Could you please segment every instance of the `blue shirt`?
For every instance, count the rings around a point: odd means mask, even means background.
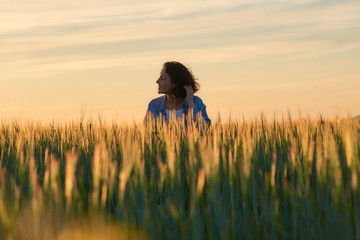
[[[167,122],[165,107],[165,95],[162,96],[154,99],[149,103],[148,107],[147,112],[151,112],[154,117],[157,118],[161,115]],[[193,118],[195,121],[197,113],[201,112],[201,115],[204,121],[210,126],[211,122],[211,121],[208,116],[206,111],[206,107],[200,97],[194,95],[193,99],[195,107],[193,109]],[[183,111],[185,115],[186,116],[187,116],[189,109],[188,103],[187,102],[185,98],[184,97],[183,106]]]

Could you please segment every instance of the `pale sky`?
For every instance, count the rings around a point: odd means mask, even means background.
[[[209,0],[173,1],[65,0],[0,0],[0,76],[1,90],[0,119],[18,118],[47,121],[66,121],[79,118],[82,107],[86,109],[86,118],[101,116],[110,122],[115,119],[119,121],[142,121],[149,101],[159,96],[156,82],[163,63],[170,60],[179,61],[192,69],[201,86],[197,95],[203,99],[212,120],[216,120],[219,113],[223,119],[234,118],[253,118],[263,113],[268,116],[287,114],[288,110],[296,116],[300,108],[303,114],[333,116],[338,109],[340,113],[356,115],[360,113],[360,1],[331,0],[327,1],[304,0],[278,1],[249,0],[241,1],[232,0],[220,1]]]

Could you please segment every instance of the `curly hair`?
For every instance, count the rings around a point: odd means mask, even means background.
[[[186,91],[184,87],[184,86],[189,85],[191,86],[195,94],[200,88],[200,86],[191,71],[181,63],[174,61],[170,61],[172,62],[164,62],[163,67],[167,73],[168,73],[171,78],[172,83],[176,85],[172,93],[178,98],[185,98],[186,96]]]

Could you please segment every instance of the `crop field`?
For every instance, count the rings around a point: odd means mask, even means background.
[[[213,121],[210,128],[192,121],[185,127],[184,122],[171,121],[167,124],[151,121],[146,124],[129,124],[80,121],[63,124],[47,124],[22,121],[3,121],[0,126],[0,239],[216,239],[360,239],[360,120],[344,119],[300,118],[296,120],[287,117],[276,121],[268,121],[264,118],[250,121]]]

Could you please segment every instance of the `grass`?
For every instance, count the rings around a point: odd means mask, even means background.
[[[0,239],[360,239],[360,193],[359,189],[360,137],[360,121],[352,119],[309,119],[293,120],[289,119],[270,122],[263,118],[251,121],[214,122],[208,130],[201,122],[194,123],[189,119],[187,127],[181,122],[172,121],[168,124],[152,121],[147,124],[107,124],[80,121],[66,124],[48,125],[17,121],[3,122],[0,126]]]

